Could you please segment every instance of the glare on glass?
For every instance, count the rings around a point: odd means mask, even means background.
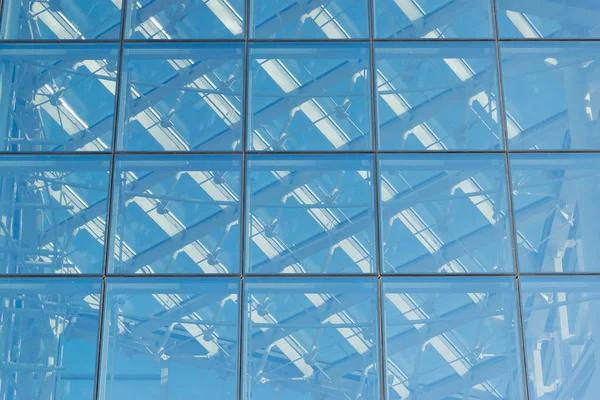
[[[423,43],[378,43],[375,48],[375,55],[379,150],[429,150],[433,151],[456,150],[478,150],[499,149],[503,148],[503,135],[499,119],[497,62],[494,44],[485,42]]]
[[[261,0],[250,0],[252,29],[250,33],[252,38],[289,39],[344,39],[369,38],[369,23],[368,0],[332,0],[328,1],[282,0],[265,1]]]
[[[363,150],[372,148],[371,119],[371,102],[369,56],[369,46],[363,43],[313,43],[309,44],[293,43],[280,44],[264,43],[250,45],[249,65],[248,146],[249,150],[272,151],[349,150]]]
[[[510,0],[496,0],[499,35],[502,38],[525,38],[532,39],[555,38],[600,38],[600,3],[595,0],[540,0],[532,1]]]
[[[72,40],[119,39],[121,30],[121,12],[123,0],[79,0],[75,1],[59,0],[3,0],[1,35],[3,39],[22,40]]]
[[[299,156],[261,155],[250,155],[248,159],[246,178],[246,271],[252,273],[275,273],[294,274],[317,273],[372,273],[376,271],[375,258],[375,223],[372,155],[303,155]]]
[[[478,38],[493,38],[493,22],[491,6],[491,0],[421,0],[411,1],[389,0],[373,0],[374,4],[375,24],[375,38],[391,38],[414,39],[420,38],[433,39]]]
[[[195,150],[212,151],[241,149],[242,124],[243,44],[125,44],[124,71],[121,86],[119,145],[122,150],[139,151],[186,151]]]
[[[101,273],[103,264],[110,162],[109,156],[97,155],[84,157],[71,155],[53,156],[46,155],[30,156],[6,155],[0,158],[0,248],[0,274],[70,274]]]
[[[301,278],[248,278],[244,280],[244,343],[242,398],[246,400],[309,399],[357,399],[374,400],[381,399],[380,388],[379,343],[377,285],[377,278]]]
[[[505,160],[502,154],[432,154],[426,155],[395,154],[379,156],[380,190],[380,215],[382,271],[388,273],[435,273],[450,274],[473,273],[504,273],[513,271],[513,263],[510,222],[508,215],[508,197]]]
[[[550,277],[520,277],[523,314],[523,324],[530,399],[546,399],[550,400],[569,399],[591,400],[597,398],[599,381],[595,378],[598,372],[595,354],[600,336],[597,311],[600,306],[600,279],[596,277],[567,276],[558,278]]]
[[[517,43],[502,43],[501,49],[508,141],[511,149],[600,149],[600,136],[598,132],[600,112],[599,93],[593,88],[600,83],[600,77],[595,69],[600,59],[600,43],[586,42],[571,42]]]
[[[0,313],[2,317],[2,329],[0,333],[3,349],[0,356],[3,372],[0,381],[0,394],[7,399],[40,399],[93,400],[97,352],[101,280],[84,278],[72,279],[57,278],[43,279],[34,279],[4,279],[0,281]]]
[[[142,400],[206,398],[224,400],[237,400],[238,373],[239,313],[239,279],[150,279],[108,279],[106,288],[99,398],[103,400]]]
[[[243,39],[245,26],[244,20],[246,0],[168,0],[124,0],[127,2],[125,31],[125,39],[171,40],[186,39]]]
[[[517,296],[514,278],[497,277],[409,278],[390,278],[383,279],[386,376],[387,399],[451,399],[525,399],[517,304]]]
[[[600,154],[549,154],[511,155],[512,182],[515,226],[517,230],[519,265],[522,272],[563,273],[596,272],[600,271],[598,250],[600,242],[600,232],[597,227],[597,223],[600,219],[600,204],[598,200],[600,185]]]
[[[0,96],[3,116],[0,120],[0,151],[107,151],[111,148],[114,119],[116,80],[118,68],[118,44],[80,43],[76,44],[0,44],[0,78],[2,82]]]
[[[109,273],[130,274],[175,274],[182,273],[205,274],[235,273],[239,271],[240,233],[239,235],[241,157],[226,155],[158,155],[146,155],[126,156],[116,157],[113,191],[111,234],[111,249],[112,255],[109,259]]]

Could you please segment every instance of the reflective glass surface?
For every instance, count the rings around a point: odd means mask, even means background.
[[[249,400],[302,399],[358,399],[373,400],[380,399],[380,380],[377,299],[377,278],[302,278],[249,278],[245,280],[244,330],[243,399]]]
[[[0,156],[0,274],[70,274],[101,273],[103,268],[109,174],[109,156],[97,155],[88,157],[70,156],[51,156],[47,155],[25,156]]]
[[[472,150],[501,149],[504,144],[498,109],[498,83],[496,54],[494,44],[486,42],[422,43],[378,43],[375,48],[378,136],[380,150]]]
[[[116,80],[118,66],[118,44],[0,44],[0,128],[1,151],[110,151],[114,121]]]
[[[246,241],[246,272],[295,274],[316,273],[367,273],[376,272],[375,257],[375,224],[372,156],[320,155],[285,156],[275,155],[248,156],[246,203]]]
[[[101,280],[84,278],[72,279],[57,278],[43,279],[35,279],[0,279],[0,312],[2,328],[0,332],[2,347],[0,358],[2,365],[2,377],[0,381],[0,392],[8,399],[40,399],[93,400],[97,354]]]
[[[340,39],[369,38],[368,4],[369,0],[330,0],[326,1],[318,0],[274,0],[270,1],[258,0],[250,0],[252,29],[250,33],[252,38],[291,39]]]
[[[493,20],[491,6],[491,0],[421,0],[417,1],[397,0],[372,0],[374,4],[375,24],[375,37],[383,38],[414,39],[418,38],[437,39],[472,38],[493,38]]]
[[[513,271],[513,259],[511,241],[506,173],[504,154],[453,154],[420,156],[422,155],[379,155],[380,191],[380,216],[382,269],[384,273],[503,273]]]
[[[241,149],[242,125],[241,121],[243,78],[243,44],[126,44],[123,64],[127,74],[122,77],[121,91],[119,145],[123,150],[140,151],[186,151],[195,150],[212,151]]]
[[[600,61],[600,43],[588,42],[572,42],[516,43],[512,42],[501,44],[502,65],[509,146],[513,149],[600,149],[600,137],[598,131],[600,112],[599,92],[594,88],[600,84],[600,77],[596,67]]]
[[[371,123],[371,104],[369,46],[363,43],[347,43],[341,44],[321,43],[301,44],[297,43],[277,44],[267,43],[263,44],[251,44],[249,58],[248,148],[252,150],[276,151],[297,150],[305,151],[318,150],[363,150],[372,148]]]
[[[119,39],[121,28],[121,12],[123,0],[4,0],[2,11],[1,38],[5,39],[28,40],[74,40]]]
[[[191,279],[176,279],[155,279],[143,280],[111,279],[107,281],[105,303],[101,374],[99,399],[116,400],[190,399],[195,398],[224,399],[237,400],[239,324],[239,279]]]
[[[545,277],[524,277],[520,278],[523,309],[523,320],[528,373],[529,398],[554,400],[563,399],[591,400],[597,397],[599,381],[595,377],[598,372],[595,353],[599,341],[598,308],[600,304],[600,278],[596,277],[562,277],[558,279]]]
[[[566,273],[589,272],[600,272],[599,258],[597,252],[600,242],[600,232],[597,228],[596,224],[600,218],[600,204],[598,200],[600,185],[600,154],[541,154],[539,155],[512,155],[511,160],[513,197],[515,212],[514,217],[517,231],[519,263],[521,272]]]
[[[454,277],[450,278],[386,278],[383,282],[386,367],[386,390],[388,399],[406,399],[410,398],[433,399],[525,399],[515,280],[507,277],[484,278],[480,277]]]
[[[245,0],[125,0],[127,4],[126,16],[125,37],[133,39],[164,40],[191,39],[224,39],[243,38],[244,32]]]
[[[111,243],[112,256],[109,262],[109,273],[131,274],[230,273],[239,272],[240,252],[239,220],[240,216],[240,183],[241,157],[226,155],[153,156],[138,155],[134,156],[119,156],[116,160],[113,189]]]

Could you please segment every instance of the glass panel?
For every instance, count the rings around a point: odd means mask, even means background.
[[[243,398],[247,400],[304,399],[356,399],[373,400],[380,399],[379,343],[377,285],[377,278],[246,278],[245,282],[244,331]]]
[[[166,40],[189,39],[222,39],[237,38],[244,39],[244,30],[245,0],[211,0],[207,1],[173,0],[168,1],[160,0],[127,0],[127,11],[125,35],[126,39],[153,39]]]
[[[530,38],[534,39],[545,38],[600,38],[600,3],[594,0],[496,0],[499,35],[503,38]]]
[[[513,261],[510,222],[508,216],[508,198],[505,159],[502,154],[457,154],[401,155],[379,155],[380,191],[380,214],[382,270],[389,273],[504,273],[513,271]]]
[[[239,271],[240,233],[239,235],[241,157],[209,155],[172,156],[140,155],[136,156],[118,156],[116,161],[111,231],[111,241],[113,252],[109,265],[109,272],[122,274],[189,273],[235,273]]]
[[[524,277],[520,279],[527,364],[529,391],[530,399],[570,399],[591,400],[597,398],[600,382],[596,377],[598,373],[595,351],[600,340],[600,317],[597,311],[600,306],[600,280],[597,276],[579,277],[570,276],[557,278],[545,277]]]
[[[378,134],[379,148],[383,150],[474,150],[501,149],[503,145],[502,129],[498,119],[498,96],[497,65],[494,44],[481,42],[439,43],[404,43],[379,43],[376,47]]]
[[[0,279],[0,307],[1,325],[0,336],[2,344],[0,360],[3,372],[0,381],[0,393],[3,398],[28,400],[33,399],[90,400],[94,399],[94,390],[99,324],[99,311],[101,280],[83,278],[73,279],[51,278],[53,279]]]
[[[523,379],[522,358],[517,309],[517,296],[514,278],[461,277],[447,278],[385,278],[383,282],[386,356],[386,391],[389,399],[521,399],[525,398]]]
[[[253,273],[371,273],[376,271],[375,258],[375,223],[372,156],[305,155],[301,156],[248,156],[246,220],[247,225],[246,270]]]
[[[241,116],[243,81],[243,44],[161,44],[126,44],[124,58],[127,74],[123,78],[121,108],[120,148],[133,151],[183,151],[196,150],[211,151],[240,149],[242,132]]]
[[[101,375],[99,399],[124,400],[179,399],[215,399],[232,400],[237,399],[238,374],[239,310],[239,279],[158,279],[108,279],[105,304]]]
[[[375,26],[375,38],[406,38],[410,39],[419,38],[435,39],[472,38],[493,38],[493,22],[490,0],[422,0],[414,1],[386,0],[374,0]]]
[[[5,156],[0,157],[0,274],[68,274],[101,273],[103,268],[105,232],[110,161],[109,156],[62,156],[58,157],[45,155],[31,156]]]
[[[251,38],[290,39],[336,39],[369,38],[368,19],[369,15],[368,8],[368,0],[331,0],[327,1],[317,0],[312,1],[300,0],[274,0],[270,1],[258,0],[250,0],[252,24]]]
[[[600,94],[593,88],[600,84],[600,76],[596,70],[600,59],[600,43],[584,42],[574,42],[502,43],[501,52],[509,147],[516,149],[600,149],[599,121],[600,113]]]
[[[119,39],[121,28],[121,12],[123,0],[81,0],[73,1],[51,0],[3,0],[2,29],[1,35],[3,39],[30,40],[68,40]]]
[[[118,44],[0,44],[0,78],[2,82],[0,89],[0,151],[107,151],[111,147],[114,117],[116,80],[118,65]]]
[[[291,150],[362,150],[372,148],[371,123],[371,97],[369,72],[369,46],[363,43],[277,44],[251,44],[250,55],[250,71],[248,141],[250,150],[280,151]]]
[[[519,264],[521,272],[530,272],[557,273],[600,272],[599,254],[600,232],[596,224],[600,219],[600,203],[598,203],[598,191],[600,187],[600,154],[583,154],[555,154],[511,155],[513,200],[515,211],[514,219],[517,230]]]

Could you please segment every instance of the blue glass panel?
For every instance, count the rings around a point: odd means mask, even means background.
[[[372,148],[371,123],[371,102],[369,56],[368,44],[361,43],[322,43],[301,44],[297,43],[275,44],[251,44],[249,59],[250,75],[248,129],[248,145],[251,150],[279,151],[292,150],[362,150]]]
[[[103,267],[110,157],[106,156],[23,156],[6,156],[0,157],[0,274],[68,274],[101,273]]]
[[[498,97],[497,64],[494,44],[482,42],[426,43],[405,43],[379,43],[376,47],[378,134],[379,148],[383,150],[473,150],[502,149],[503,138],[498,109]]]
[[[375,26],[375,38],[404,38],[413,39],[418,38],[437,39],[470,38],[493,38],[493,20],[490,0],[427,0],[411,1],[389,0],[374,0]]]
[[[330,0],[326,1],[320,0],[274,0],[270,1],[258,0],[250,0],[252,24],[251,38],[290,39],[336,39],[369,38],[368,20],[369,16],[368,7],[368,0]]]
[[[532,39],[551,38],[600,38],[600,3],[595,0],[496,0],[499,34],[500,38],[528,38]]]
[[[377,278],[302,278],[245,278],[244,332],[243,399],[249,400],[304,399],[357,399],[372,400],[381,399],[380,388]]]
[[[501,52],[509,147],[516,149],[600,149],[599,123],[600,111],[599,93],[592,88],[600,84],[600,76],[595,69],[600,60],[600,43],[586,42],[519,42],[502,43]]]
[[[119,147],[125,150],[140,151],[159,151],[164,150],[177,151],[200,150],[211,151],[240,149],[242,130],[241,116],[243,77],[243,44],[126,44],[124,56],[125,73],[121,87],[120,136]]]
[[[114,118],[116,80],[118,66],[118,44],[6,44],[0,45],[0,78],[2,82],[0,89],[0,151],[106,151],[111,147]]]
[[[370,273],[376,271],[375,258],[375,223],[372,156],[320,155],[284,156],[262,155],[258,156],[248,156],[247,176],[246,223],[246,271],[260,273]]]
[[[598,188],[600,188],[600,154],[583,154],[556,154],[512,155],[511,160],[513,199],[515,211],[514,219],[517,233],[519,264],[521,272],[561,273],[566,272],[600,272],[599,255],[600,233],[597,224],[600,219],[600,203],[598,203]]]
[[[217,39],[244,38],[244,30],[245,0],[211,0],[207,1],[187,0],[127,0],[125,37],[129,39],[152,39],[165,40],[188,39]]]
[[[386,356],[386,387],[388,399],[525,399],[521,346],[519,331],[515,278],[497,277],[493,278],[475,277],[430,278],[385,278],[383,282]]]
[[[70,40],[119,39],[121,30],[121,12],[123,0],[79,0],[75,1],[55,0],[3,0],[2,29],[1,35],[3,39],[30,40]]]
[[[93,400],[97,353],[101,279],[72,279],[52,278],[50,279],[0,279],[0,311],[2,327],[0,334],[2,349],[0,360],[2,364],[2,377],[0,381],[0,393],[5,399],[26,400],[34,399]]]
[[[389,273],[501,273],[513,271],[513,261],[510,222],[508,216],[508,198],[505,159],[502,154],[434,154],[422,155],[379,155],[380,191],[380,215],[382,270]]]
[[[111,241],[113,252],[109,265],[109,273],[145,274],[176,273],[234,273],[239,271],[240,236],[239,231],[240,205],[240,180],[241,156],[194,155],[184,156],[160,155],[140,155],[136,156],[118,156],[115,168],[114,197],[112,207]]]
[[[239,279],[148,279],[108,279],[105,304],[100,389],[99,399],[114,400],[186,399],[214,399],[237,400],[239,324]]]
[[[598,372],[595,352],[598,348],[600,330],[598,309],[600,305],[600,279],[596,277],[581,277],[570,276],[561,278],[549,277],[520,277],[523,314],[523,323],[530,399],[558,400],[565,399],[591,400],[597,398],[600,381],[596,379]]]

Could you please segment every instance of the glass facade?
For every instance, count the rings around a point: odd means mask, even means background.
[[[600,201],[600,104],[600,1],[586,0],[2,0],[0,13],[0,400],[164,400],[205,398],[219,400],[493,400],[596,400],[600,391],[600,313]]]

